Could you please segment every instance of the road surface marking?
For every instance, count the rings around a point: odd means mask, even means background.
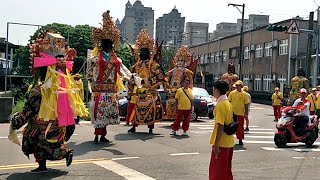
[[[125,178],[125,179],[132,180],[141,180],[139,179],[148,180],[155,180],[155,179],[145,175],[139,172],[122,165],[113,161],[107,160],[105,161],[99,161],[93,162],[93,163],[102,167],[119,175]]]
[[[197,155],[200,153],[196,152],[194,153],[181,153],[169,154],[172,156],[177,156],[190,155]]]
[[[206,130],[213,130],[214,129],[214,125],[207,125],[203,126],[197,125],[193,125],[195,126],[199,129]],[[253,130],[266,130],[271,131],[271,130],[275,131],[275,129],[250,129],[250,131]],[[259,126],[249,126],[249,128],[256,128]]]
[[[245,138],[251,138],[264,139],[264,138],[267,139],[274,139],[274,136],[253,136],[245,134]],[[233,136],[236,137],[236,136],[237,135]]]
[[[239,150],[235,150],[232,152],[245,152],[247,150],[241,149]]]
[[[251,128],[249,132],[252,131],[260,131],[258,130],[263,131],[276,131],[276,129],[270,129],[256,128],[252,128],[252,130]],[[250,126],[249,125],[249,127],[250,127]]]
[[[284,148],[268,147],[261,147],[262,149],[270,151],[289,151],[304,152],[320,152],[320,149],[318,148],[297,148],[291,147],[293,148],[287,147],[289,148]]]
[[[111,160],[115,161],[120,160],[134,159],[139,159],[139,157],[125,157],[121,158],[112,158]]]
[[[275,134],[275,132],[263,132],[255,131],[251,131],[249,132],[245,132],[245,134]]]
[[[313,159],[320,160],[320,157],[291,157],[294,159]]]
[[[31,163],[27,164],[22,164],[6,165],[2,165],[0,166],[0,170],[7,170],[20,169],[31,168],[38,167],[38,164],[36,163]],[[110,159],[102,158],[98,158],[96,159],[89,159],[77,160],[73,160],[72,165],[81,164],[88,164],[99,161],[111,161]],[[62,160],[49,162],[47,162],[47,166],[50,167],[58,166],[62,166],[66,165],[65,159]],[[126,158],[121,158],[124,159],[136,159],[140,157],[124,157]],[[116,161],[117,160],[122,160],[119,158],[115,158],[112,160]]]

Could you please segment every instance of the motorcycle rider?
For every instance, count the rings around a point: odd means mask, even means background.
[[[309,121],[310,115],[310,110],[309,112],[310,106],[310,102],[306,99],[307,95],[307,91],[305,88],[301,88],[303,89],[300,89],[299,94],[300,98],[297,99],[294,103],[292,107],[297,108],[297,113],[295,116],[295,120],[294,125],[298,128],[295,128],[295,129],[297,136],[300,136],[304,134],[304,131]]]

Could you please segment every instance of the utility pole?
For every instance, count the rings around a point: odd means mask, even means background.
[[[238,75],[242,81],[243,76],[242,78],[242,70],[240,69],[242,69],[241,65],[242,67],[243,55],[243,36],[244,20],[245,4],[239,5],[241,4],[235,4],[229,3],[228,6],[231,6],[236,7],[241,14],[242,16],[241,20],[240,37],[240,45],[239,52],[240,50],[239,54],[238,69]],[[241,10],[237,7],[241,6],[242,8],[242,10]]]
[[[309,33],[308,36],[307,52],[306,61],[306,77],[309,79],[311,75],[311,70],[310,65],[312,61],[311,57],[312,53],[312,44],[313,34]],[[310,12],[309,17],[309,28],[307,29],[312,30],[313,30],[314,22],[314,12],[312,12],[314,11]]]
[[[320,17],[320,9],[318,8],[320,8],[318,5],[317,12],[317,21],[315,33],[316,35],[316,59],[314,65],[314,66],[313,83],[312,83],[314,87],[318,84],[318,78],[319,62],[319,33]]]

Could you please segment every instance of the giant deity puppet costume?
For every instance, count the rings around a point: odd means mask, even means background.
[[[23,125],[27,124],[23,131],[22,150],[26,156],[33,154],[40,167],[30,171],[34,173],[47,172],[46,160],[60,160],[66,158],[68,167],[72,161],[73,151],[66,146],[65,142],[69,140],[74,130],[75,125],[74,117],[79,116],[81,117],[89,115],[78,92],[79,90],[76,83],[70,74],[74,57],[76,53],[73,48],[67,48],[64,37],[51,31],[39,35],[37,40],[32,42],[30,46],[30,61],[34,78],[34,83],[28,95],[28,99],[24,107],[22,112],[14,114],[11,120],[11,126],[9,139],[14,141],[15,130],[20,129]],[[43,81],[42,85],[38,80]]]
[[[299,67],[298,70],[297,76],[293,77],[291,80],[291,84],[290,97],[291,99],[295,99],[299,98],[299,91],[301,88],[305,88],[308,92],[309,90],[309,80],[305,77],[306,75],[302,67]]]
[[[133,73],[137,73],[137,76],[141,78],[141,87],[137,88],[136,95],[137,99],[135,107],[133,113],[135,113],[132,122],[132,128],[128,130],[129,133],[136,132],[136,126],[146,124],[144,125],[148,125],[149,133],[153,133],[154,123],[161,120],[163,113],[163,109],[160,96],[157,90],[160,86],[162,84],[166,82],[164,73],[161,67],[161,63],[159,63],[157,59],[155,59],[157,52],[155,45],[154,39],[150,38],[148,34],[147,30],[143,29],[137,37],[135,46],[134,50],[134,54],[136,63],[134,65],[132,69]]]
[[[168,82],[166,86],[166,91],[168,95],[169,98],[167,99],[166,104],[165,119],[175,119],[177,115],[176,102],[175,95],[177,90],[181,87],[182,87],[181,82],[184,80],[189,80],[190,82],[190,88],[192,89],[193,85],[194,75],[196,72],[198,60],[193,61],[192,55],[190,54],[189,49],[187,46],[182,46],[178,51],[172,61],[168,72],[167,75]]]
[[[221,77],[221,80],[223,80],[227,82],[229,86],[229,91],[228,89],[227,96],[232,90],[232,88],[235,82],[237,82],[239,79],[238,75],[236,75],[235,71],[235,67],[233,63],[229,63],[228,66],[228,72],[223,74]]]
[[[98,143],[98,136],[100,136],[100,142],[110,142],[106,138],[107,132],[106,127],[109,125],[115,125],[120,124],[118,97],[118,91],[125,88],[122,82],[121,77],[125,79],[129,79],[131,75],[130,71],[123,65],[121,59],[117,57],[114,51],[119,46],[120,38],[120,32],[110,16],[110,11],[108,11],[103,14],[103,23],[102,28],[94,28],[93,32],[93,36],[95,47],[89,56],[87,62],[87,75],[89,83],[89,90],[92,94],[91,98],[90,107],[91,120],[94,125],[95,130],[94,134],[95,134],[94,142]]]

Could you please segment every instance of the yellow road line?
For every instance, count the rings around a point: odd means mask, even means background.
[[[7,170],[18,169],[29,168],[38,167],[38,164],[36,163],[30,163],[28,164],[22,164],[10,165],[0,166],[0,170]],[[110,159],[103,158],[99,158],[97,159],[91,159],[79,160],[75,160],[71,163],[74,164],[87,164],[99,161],[109,161]],[[57,162],[51,162],[47,163],[48,168],[49,167],[58,166],[66,165],[66,162],[64,161],[59,161]]]

